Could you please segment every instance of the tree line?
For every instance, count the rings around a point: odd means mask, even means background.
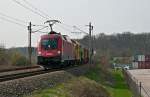
[[[136,34],[129,32],[125,32],[120,34],[119,33],[115,34],[107,35],[103,33],[101,33],[92,37],[93,38],[93,42],[92,43],[94,44],[92,44],[95,51],[97,52],[95,56],[96,56],[96,58],[106,57],[106,58],[110,59],[114,57],[129,57],[135,55],[143,54],[150,55],[150,33],[140,33]],[[89,39],[88,35],[87,37],[86,35],[83,39],[79,40],[80,42],[88,47]]]

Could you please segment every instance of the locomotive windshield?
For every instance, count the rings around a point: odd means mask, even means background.
[[[53,49],[57,49],[58,40],[56,39],[44,39],[41,41],[41,45],[43,49],[48,50]]]

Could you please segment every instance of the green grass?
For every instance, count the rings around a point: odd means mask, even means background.
[[[59,85],[53,88],[47,89],[33,93],[33,95],[31,96],[28,97],[84,97],[82,96],[87,97],[111,97],[108,95],[110,95],[106,89],[102,86],[94,81],[89,79],[85,77],[77,77],[79,78],[74,78],[74,79],[66,83],[62,84]]]
[[[112,92],[114,93],[112,93],[114,97],[132,97],[132,94],[127,85],[124,78],[122,73],[121,70],[116,71],[114,70],[113,69],[112,73],[115,80],[115,85],[113,89],[112,87],[113,91]]]
[[[92,80],[95,80],[97,82],[102,82],[103,78],[102,77],[101,71],[97,68],[95,68],[89,71],[85,74],[86,77]]]
[[[33,93],[34,94],[28,97],[69,97],[69,95],[66,89],[65,88],[64,84],[63,84],[56,86],[57,87],[47,89]]]
[[[124,78],[122,73],[121,70],[115,71],[116,70],[105,71],[99,68],[95,68],[97,69],[94,69],[90,71],[86,74],[86,78],[87,77],[90,79],[94,80],[99,83],[103,85],[111,95],[113,97],[132,97],[132,94],[127,85]]]

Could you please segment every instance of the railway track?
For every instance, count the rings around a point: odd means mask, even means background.
[[[0,70],[0,73],[13,71],[17,71],[29,69],[36,69],[41,67],[37,66],[27,66],[29,67],[16,68],[8,69]]]
[[[34,76],[47,73],[54,72],[55,71],[66,70],[70,68],[72,68],[72,66],[68,67],[66,69],[66,67],[59,69],[61,68],[57,69],[53,69],[45,70],[43,69],[35,71],[25,72],[21,73],[11,74],[0,76],[0,82],[2,82],[16,79],[23,78],[27,77]]]
[[[30,72],[21,73],[8,75],[0,76],[0,82],[8,81],[11,80],[15,79],[22,78],[30,76],[32,76],[45,73],[45,71],[41,70],[38,71]]]
[[[21,78],[25,77],[32,76],[39,74],[46,73],[46,71],[45,71],[41,68],[39,67],[41,66],[31,66],[29,67],[16,68],[10,69],[0,70],[0,82],[7,81],[7,80],[11,80],[19,78]]]
[[[5,75],[0,77],[0,82],[2,82],[16,79],[28,77],[42,74],[51,72],[56,71],[59,69],[54,69],[52,70],[48,70],[44,71],[46,70],[41,70],[32,72],[18,73],[19,74]]]

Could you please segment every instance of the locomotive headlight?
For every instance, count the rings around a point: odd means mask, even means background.
[[[62,51],[57,51],[58,54],[62,53],[60,52]]]
[[[39,50],[38,54],[41,55],[41,52]]]

